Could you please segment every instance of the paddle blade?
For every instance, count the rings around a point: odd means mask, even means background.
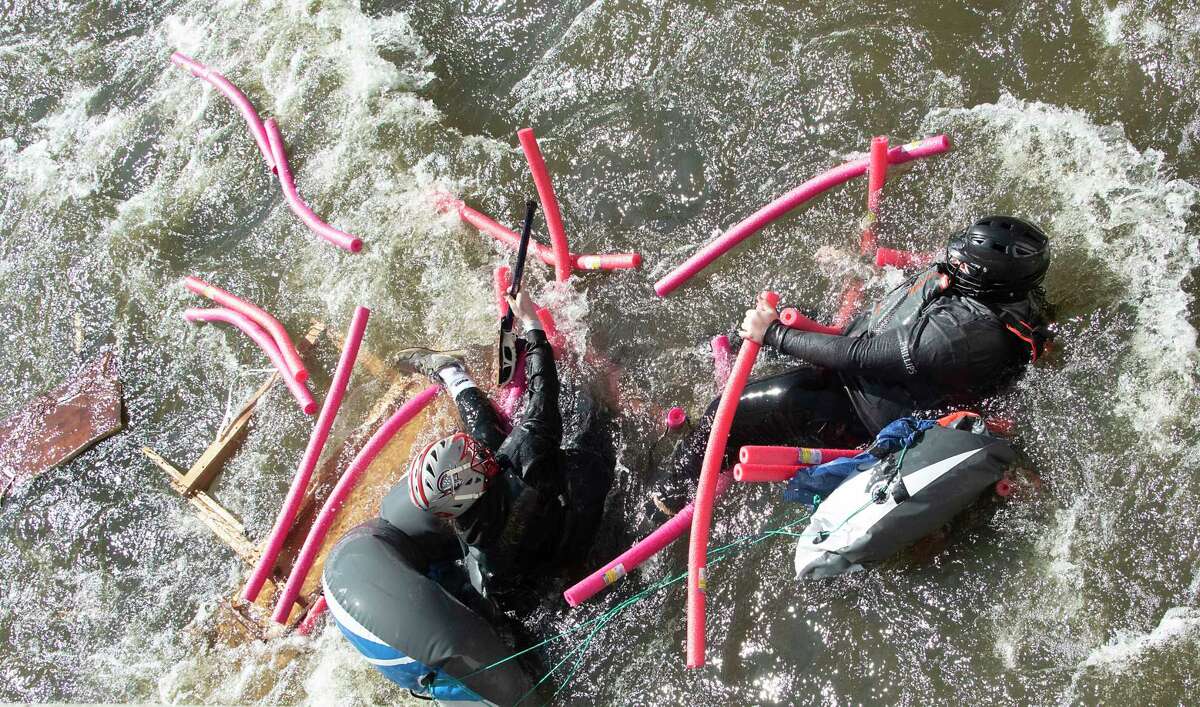
[[[515,373],[517,354],[517,342],[515,334],[510,330],[502,330],[500,337],[498,349],[498,375],[497,384],[503,386],[512,380]]]

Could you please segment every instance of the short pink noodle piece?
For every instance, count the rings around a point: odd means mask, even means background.
[[[511,285],[511,278],[510,269],[506,266],[499,266],[494,269],[493,285],[496,298],[499,318],[503,318],[508,313],[508,304],[506,298]]]
[[[299,635],[306,636],[310,634],[320,616],[324,614],[327,609],[327,603],[324,595],[322,594],[308,611],[297,629]]]
[[[747,464],[739,463],[734,466],[733,474],[736,481],[745,483],[752,482],[778,482],[790,480],[802,466],[768,465]]]
[[[275,607],[272,618],[278,623],[285,624],[324,539],[340,509],[366,469],[396,434],[434,400],[439,390],[439,385],[431,385],[400,407],[371,437],[355,457],[338,482],[318,514],[297,557],[287,582]]]
[[[571,258],[558,204],[546,166],[535,136],[531,128],[525,128],[518,131],[518,138],[531,172],[545,216],[547,227],[551,238],[556,280],[562,283],[570,278],[572,267]]]
[[[693,668],[702,666],[705,662],[706,572],[707,552],[717,480],[737,406],[762,344],[746,338],[742,344],[732,371],[715,413],[698,482],[689,546],[687,622],[687,667]],[[768,291],[760,295],[760,301],[772,309],[778,307],[778,295]]]
[[[682,427],[687,421],[687,414],[681,407],[672,407],[666,413],[664,420],[668,430],[674,431]]]
[[[732,366],[732,352],[729,337],[724,334],[712,337],[711,346],[714,362],[714,378],[718,390],[723,390],[729,378]]]
[[[363,245],[361,239],[328,225],[304,202],[298,193],[287,159],[283,140],[277,125],[273,119],[269,119],[264,123],[270,148],[274,157],[275,167],[285,198],[291,210],[309,229],[335,246],[354,253],[361,252]]]
[[[912,267],[923,267],[932,263],[937,260],[939,253],[935,251],[929,252],[921,252],[905,251],[881,247],[876,250],[875,263],[877,267],[889,266],[901,269]]]
[[[655,285],[655,291],[660,297],[665,296],[693,277],[719,257],[753,234],[819,194],[866,173],[870,162],[869,156],[848,162],[802,184],[763,207],[731,228],[661,279]],[[887,156],[890,165],[899,165],[916,159],[944,153],[950,149],[950,141],[944,134],[890,149]]]
[[[689,503],[673,517],[649,535],[636,543],[632,547],[565,591],[564,596],[569,606],[575,607],[591,598],[608,586],[614,584],[668,546],[690,529],[694,512],[694,503]],[[720,475],[715,490],[715,496],[720,497],[729,486],[732,480],[732,474],[727,472]]]
[[[888,160],[888,138],[884,136],[873,137],[870,148],[869,159],[867,213],[867,223],[862,235],[860,247],[862,255],[872,255],[878,247],[876,229],[879,219],[879,213],[882,191],[887,176]]]
[[[852,457],[860,454],[861,450],[754,445],[745,445],[739,451],[739,463],[762,466],[792,466],[819,465],[839,458]]]
[[[189,276],[184,279],[185,287],[190,291],[211,300],[222,307],[235,311],[251,319],[269,334],[287,365],[286,371],[298,381],[304,383],[309,377],[298,352],[286,330],[278,320],[260,307],[222,289],[193,276]]]
[[[366,327],[370,310],[361,306],[356,308],[345,339],[345,343],[329,390],[276,522],[267,540],[266,546],[243,592],[243,597],[248,603],[256,600],[262,587],[273,572],[277,558],[291,529],[316,465],[319,460],[348,385]]]
[[[238,312],[225,308],[208,309],[192,308],[185,311],[184,316],[190,322],[222,322],[232,324],[252,339],[268,357],[279,373],[281,378],[305,414],[312,415],[317,411],[317,405],[304,385],[291,375],[283,358],[271,337],[249,318]]]
[[[842,329],[821,324],[802,314],[796,308],[785,308],[780,314],[780,322],[787,327],[803,331],[818,333],[838,335],[842,334]]]
[[[170,58],[173,63],[188,70],[194,76],[202,79],[214,86],[229,100],[242,115],[261,153],[270,168],[274,166],[274,161],[263,123],[254,106],[242,92],[222,75],[181,52],[174,52]]]

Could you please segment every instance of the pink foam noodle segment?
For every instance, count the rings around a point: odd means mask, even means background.
[[[613,253],[609,254],[600,254],[570,255],[574,267],[583,270],[607,270],[634,269],[640,267],[643,259],[639,253]]]
[[[280,371],[302,383],[308,379],[308,375],[298,351],[292,342],[286,330],[276,318],[258,306],[233,294],[193,276],[188,276],[184,278],[184,286],[193,293],[204,297],[227,309],[237,312],[249,318],[268,333],[286,363],[286,368]]]
[[[687,667],[692,668],[703,666],[705,659],[705,624],[706,614],[705,597],[707,586],[706,567],[708,543],[717,481],[737,406],[762,344],[747,338],[742,344],[713,420],[698,483],[689,544],[687,622]],[[778,305],[778,294],[767,291],[760,295],[759,300],[774,310]]]
[[[355,309],[334,376],[305,450],[262,554],[253,570],[242,595],[247,602],[255,601],[268,578],[272,575],[276,561],[298,513],[313,472],[324,448],[334,421],[339,410],[358,354],[369,316],[371,310],[360,306]]]
[[[211,84],[227,98],[242,115],[268,167],[274,167],[274,160],[263,122],[252,103],[239,89],[221,74],[180,52],[174,52],[170,58],[173,63],[188,70],[194,76],[202,79]]]
[[[655,291],[660,297],[664,297],[700,272],[715,260],[758,231],[820,194],[866,173],[871,162],[868,156],[845,163],[809,180],[766,205],[729,229],[655,283]],[[899,165],[913,160],[943,153],[951,149],[950,141],[944,134],[889,149],[887,155],[889,165]]]
[[[733,475],[735,481],[742,482],[778,482],[787,481],[793,478],[798,470],[805,467],[801,465],[764,465],[739,463],[734,466]]]
[[[327,609],[327,603],[323,593],[306,613],[304,618],[296,630],[299,635],[306,636],[310,634],[320,616],[324,614]]]
[[[557,351],[561,350],[564,344],[564,340],[558,330],[552,314],[548,308],[542,307],[537,308],[537,317],[542,326],[544,332],[553,349]]]
[[[694,503],[689,503],[674,516],[649,535],[636,543],[632,547],[565,591],[563,595],[569,606],[576,607],[593,597],[605,588],[614,584],[674,542],[690,529],[694,513]],[[732,473],[721,473],[717,481],[714,495],[721,496],[732,482]]]
[[[312,231],[335,246],[354,253],[361,252],[363,245],[361,239],[331,226],[324,222],[302,199],[298,193],[287,159],[284,143],[277,125],[273,119],[268,119],[265,124],[268,140],[274,159],[275,165],[274,169],[279,179],[285,199],[293,213]]]
[[[924,252],[905,251],[881,247],[876,250],[875,263],[877,267],[891,266],[899,269],[924,267],[936,261],[940,254],[936,251]]]
[[[681,407],[672,407],[667,412],[664,419],[667,429],[673,431],[682,427],[687,421],[687,414]]]
[[[502,319],[507,313],[509,309],[506,297],[511,285],[511,278],[510,269],[506,266],[499,266],[494,269],[493,285],[498,309],[498,316]]]
[[[432,384],[401,406],[371,437],[355,457],[341,477],[316,517],[293,566],[287,582],[275,607],[272,617],[277,623],[285,623],[316,557],[317,553],[337,514],[367,468],[395,435],[432,402],[440,390],[440,386]]]
[[[857,279],[853,279],[848,282],[845,290],[843,291],[839,308],[832,321],[832,325],[840,330],[844,329],[862,306],[864,283]]]
[[[791,328],[809,332],[840,335],[843,329],[821,324],[802,314],[796,308],[786,308],[780,312],[779,320],[785,326]]]
[[[511,428],[512,422],[521,406],[527,386],[527,380],[525,370],[525,352],[519,350],[515,366],[513,378],[499,390],[499,400],[497,407],[503,421]]]
[[[291,375],[279,350],[270,336],[248,317],[238,312],[224,308],[208,309],[192,308],[185,311],[184,315],[188,322],[221,322],[230,324],[236,327],[253,340],[268,357],[279,373],[281,378],[305,414],[312,415],[317,411],[317,404],[303,384]]]
[[[867,223],[862,234],[860,246],[860,252],[865,256],[872,255],[878,247],[876,229],[879,218],[879,211],[883,187],[886,180],[888,163],[888,139],[885,135],[872,138],[869,155],[867,213]]]
[[[445,193],[439,193],[435,198],[436,209],[443,213],[456,212],[461,219],[482,233],[513,250],[519,249],[520,236],[516,233],[488,216]],[[638,268],[642,263],[642,256],[637,253],[612,253],[610,254],[569,254],[573,267],[583,270],[613,270]],[[553,250],[531,239],[528,248],[544,263],[553,267],[557,262]]]
[[[783,466],[796,467],[822,464],[836,459],[857,456],[861,450],[845,449],[797,447],[757,445],[745,445],[739,451],[738,461],[743,465],[764,466]]]
[[[728,380],[732,366],[732,352],[728,335],[719,335],[712,338],[711,345],[714,363],[714,378],[718,390],[723,390]]]
[[[556,281],[563,282],[570,278],[572,267],[571,258],[558,204],[546,166],[535,136],[531,128],[525,128],[518,131],[518,139],[527,160],[543,210],[550,237],[553,254]]]

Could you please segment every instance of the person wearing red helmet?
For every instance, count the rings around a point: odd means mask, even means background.
[[[994,215],[980,218],[950,237],[943,260],[916,274],[854,319],[840,336],[785,328],[773,309],[762,307],[747,311],[741,329],[742,335],[803,362],[793,370],[748,383],[740,399],[727,447],[734,453],[744,444],[773,444],[803,446],[854,447],[867,441],[891,421],[922,411],[968,406],[1000,390],[1041,354],[1048,335],[1042,283],[1050,263],[1049,240],[1040,227],[1014,216]],[[681,506],[700,470],[716,400],[689,435],[675,449],[669,472],[648,510],[652,516]]]

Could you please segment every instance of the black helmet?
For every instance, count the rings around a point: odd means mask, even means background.
[[[1016,217],[1003,215],[992,215],[978,219],[964,230],[953,235],[948,243],[946,254],[954,276],[954,285],[957,290],[967,295],[984,299],[1007,301],[1019,299],[1041,284],[1049,265],[1049,244],[1046,234],[1032,223]]]

